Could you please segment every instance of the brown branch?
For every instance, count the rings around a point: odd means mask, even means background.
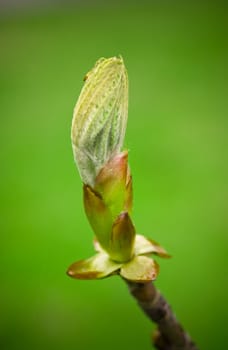
[[[130,292],[134,297],[137,300],[138,304],[144,312],[150,319],[152,321],[156,323],[158,327],[154,333],[152,339],[154,345],[156,349],[163,350],[198,350],[197,346],[193,342],[188,334],[182,327],[177,320],[171,308],[167,302],[164,298],[156,288],[153,283],[138,283],[130,282],[125,280],[128,285]]]

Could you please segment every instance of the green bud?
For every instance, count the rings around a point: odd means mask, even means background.
[[[128,80],[126,70],[122,58],[113,57],[108,59],[103,58],[97,61],[94,67],[85,77],[85,83],[75,107],[72,124],[71,135],[74,157],[84,184],[84,208],[90,224],[96,236],[95,245],[96,255],[88,259],[81,260],[72,264],[68,270],[68,275],[74,278],[85,279],[94,279],[107,277],[118,273],[127,280],[142,283],[155,280],[159,272],[159,265],[147,256],[153,254],[167,258],[171,256],[157,243],[153,241],[135,233],[135,229],[130,216],[132,208],[132,179],[128,163],[128,151],[121,152],[126,128],[128,103]]]
[[[128,110],[128,81],[126,69],[122,58],[113,57],[108,59],[102,58],[96,62],[94,67],[86,76],[85,83],[75,107],[72,124],[71,135],[74,157],[78,167],[83,182],[93,187],[97,175],[104,164],[111,158],[120,151],[124,139],[126,127]]]

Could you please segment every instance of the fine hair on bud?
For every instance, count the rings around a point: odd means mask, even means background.
[[[128,79],[126,70],[122,57],[113,57],[107,59],[103,58],[99,59],[91,70],[87,74],[85,78],[85,82],[74,110],[71,132],[71,136],[74,158],[77,164],[79,172],[83,182],[93,187],[95,179],[101,168],[105,165],[108,160],[120,151],[123,145],[127,121],[128,109]]]

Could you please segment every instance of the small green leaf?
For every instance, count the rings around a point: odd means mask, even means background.
[[[106,277],[110,275],[119,270],[122,264],[117,263],[109,259],[109,256],[105,253],[100,253],[90,258],[85,260],[81,260],[72,264],[69,268],[67,272],[68,275],[73,278],[82,279],[98,279]]]
[[[152,253],[164,258],[168,258],[172,257],[166,252],[166,250],[157,243],[154,241],[146,238],[142,235],[137,234],[135,240],[135,255],[152,254]]]
[[[146,282],[155,280],[159,272],[159,266],[154,260],[149,258],[145,256],[137,256],[134,258],[129,262],[124,264],[121,269],[120,271],[120,275],[126,279],[130,281],[141,283],[145,283]]]

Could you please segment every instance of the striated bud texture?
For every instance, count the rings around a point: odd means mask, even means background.
[[[122,58],[113,57],[107,59],[103,58],[99,59],[92,70],[87,73],[84,85],[74,110],[71,133],[74,158],[76,162],[83,182],[93,188],[96,176],[105,163],[119,152],[122,146],[125,134],[128,110],[128,82],[127,73]]]

